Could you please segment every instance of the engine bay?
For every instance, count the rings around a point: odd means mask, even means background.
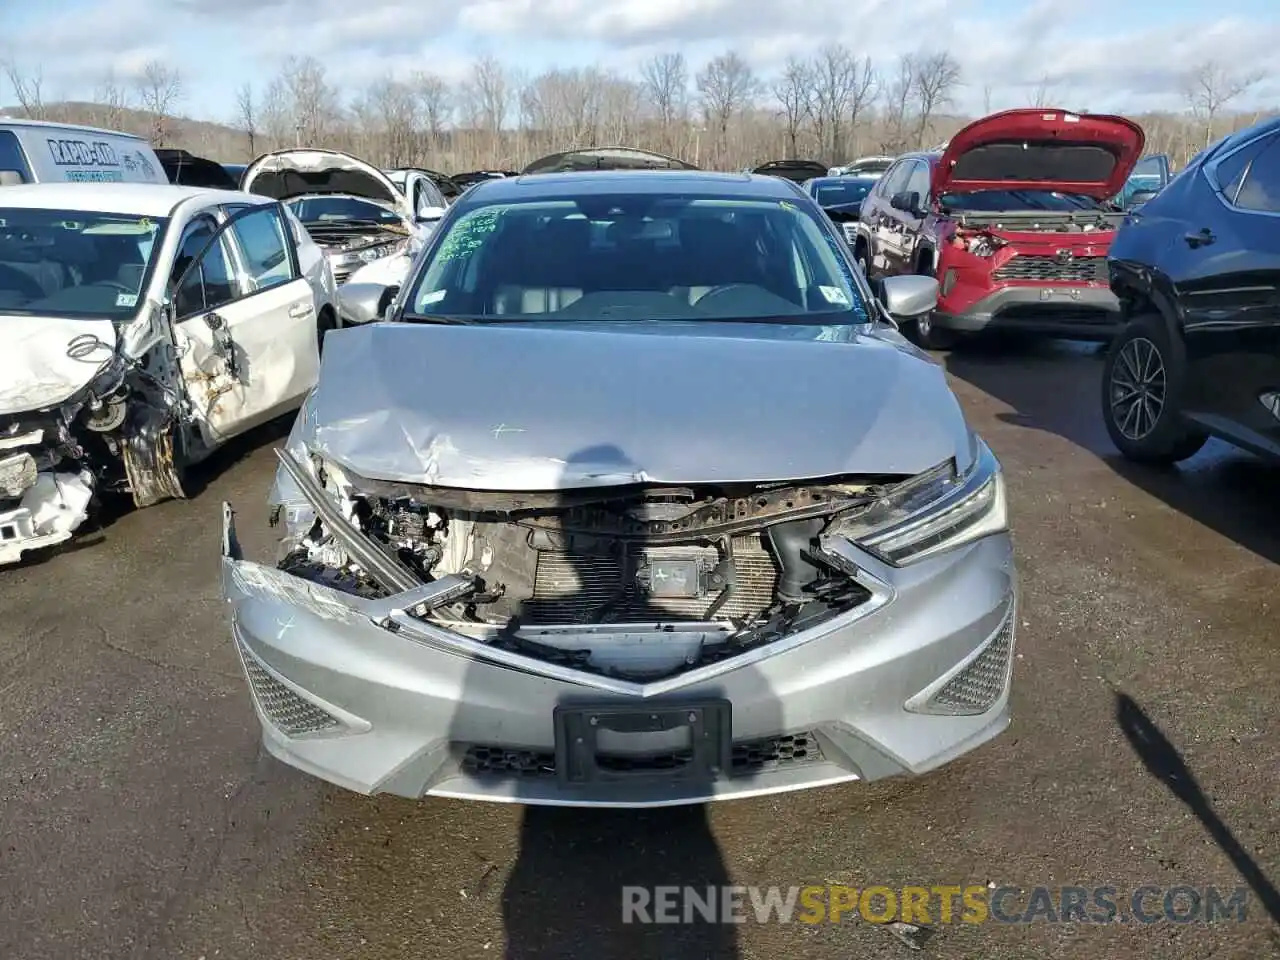
[[[617,624],[628,625],[717,624],[735,632],[765,625],[775,616],[793,616],[802,608],[842,609],[865,600],[868,592],[843,570],[823,560],[815,541],[831,517],[872,501],[888,478],[882,480],[718,489],[649,487],[557,494],[492,494],[370,483],[376,490],[349,491],[342,507],[351,524],[425,584],[458,575],[472,583],[468,594],[428,611],[428,618],[455,627],[468,624],[503,632],[528,627]],[[307,530],[283,541],[281,570],[358,596],[379,597],[389,592],[352,559],[319,518]]]

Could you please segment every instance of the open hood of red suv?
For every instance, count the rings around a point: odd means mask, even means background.
[[[1143,129],[1122,116],[1079,114],[1053,108],[1024,108],[999,112],[969,124],[951,138],[932,174],[933,194],[1032,188],[1106,199],[1118,194],[1141,156],[1146,141]]]

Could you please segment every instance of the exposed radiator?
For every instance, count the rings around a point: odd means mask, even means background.
[[[646,565],[678,563],[710,571],[721,562],[720,550],[713,546],[682,546],[678,547],[639,548],[629,557],[541,552],[538,558],[533,596],[525,605],[521,618],[529,624],[567,624],[593,622],[703,621],[718,591],[711,585],[697,597],[656,596],[644,588],[639,573]],[[766,549],[759,535],[735,538],[733,544],[736,586],[728,601],[717,611],[716,616],[753,620],[772,603],[779,570],[775,559]],[[603,613],[597,613],[612,601]]]

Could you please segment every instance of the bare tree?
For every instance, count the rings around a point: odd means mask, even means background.
[[[683,119],[687,108],[688,92],[688,68],[684,55],[678,52],[655,55],[641,67],[641,80],[646,97],[653,107],[664,130],[668,130],[675,124]]]
[[[642,84],[610,72],[602,78],[600,95],[601,134],[604,139],[613,144],[628,144],[634,140],[640,128],[639,123],[645,96]],[[663,139],[662,148],[664,152],[672,152],[664,134],[659,133]]]
[[[983,111],[984,115],[990,115],[992,111],[992,87],[989,85],[984,85],[983,90]]]
[[[512,86],[501,62],[492,56],[487,56],[474,63],[469,77],[462,85],[463,104],[468,114],[468,119],[472,125],[483,128],[496,137],[506,121],[512,98]]]
[[[424,71],[419,71],[412,74],[409,80],[409,85],[417,98],[420,114],[430,135],[432,149],[439,149],[445,128],[449,121],[453,108],[452,93],[448,84],[438,75]]]
[[[159,60],[151,60],[145,64],[137,83],[142,108],[151,115],[153,143],[158,146],[164,145],[173,109],[182,97],[182,83],[179,71]]]
[[[898,60],[896,73],[888,88],[884,110],[885,115],[884,134],[882,141],[882,150],[889,153],[900,152],[907,147],[907,137],[906,130],[911,100],[916,91],[917,81],[915,56],[903,55]]]
[[[1055,91],[1050,82],[1048,75],[1044,75],[1035,87],[1031,101],[1031,105],[1035,107],[1045,107],[1050,106],[1057,96]]]
[[[1191,70],[1184,79],[1184,97],[1194,116],[1204,123],[1204,146],[1209,146],[1213,139],[1214,122],[1221,109],[1236,99],[1261,79],[1261,74],[1257,72],[1235,73],[1215,61],[1206,61]]]
[[[938,108],[950,104],[955,90],[961,82],[961,66],[948,51],[922,52],[915,55],[915,84],[914,89],[917,108],[917,123],[916,144],[922,146],[929,131],[931,119]]]
[[[247,139],[248,150],[251,157],[257,157],[258,117],[252,84],[246,83],[237,89],[236,97],[237,111],[237,123],[244,129]]]
[[[128,88],[118,82],[114,70],[109,70],[96,87],[94,93],[95,102],[102,107],[102,122],[108,129],[119,130],[126,126],[126,119],[131,103]]]
[[[792,61],[760,85],[740,57],[727,53],[701,73],[697,84],[680,82],[683,57],[657,58],[630,77],[600,66],[555,71],[526,80],[510,67],[487,60],[464,83],[452,84],[429,72],[383,78],[350,99],[340,94],[320,60],[288,58],[274,77],[249,89],[239,77],[228,92],[235,97],[235,123],[170,122],[163,133],[164,142],[227,159],[301,143],[350,152],[376,163],[413,163],[446,170],[511,168],[572,143],[623,143],[675,155],[712,168],[735,169],[784,152],[824,159],[830,151],[857,152],[862,144],[891,153],[950,135],[966,121],[943,108],[958,81],[934,83],[948,71],[930,71],[929,56],[919,53],[887,65],[882,83],[866,57],[858,56],[853,83],[844,50],[834,48]],[[1185,110],[1137,115],[1152,150],[1183,159],[1201,149],[1207,133],[1216,137],[1278,111],[1235,111],[1235,99],[1257,78],[1225,61],[1187,75]],[[152,133],[156,116],[173,120],[179,97],[152,94],[140,99],[140,83],[106,75],[94,83],[93,103],[52,103],[48,87],[26,62],[20,68],[0,57],[0,90],[10,82],[20,96],[0,95],[29,115]],[[1042,78],[1036,99],[1062,101]],[[985,87],[981,107],[992,110],[992,87]],[[760,88],[768,92],[770,104],[753,102]],[[815,115],[822,126],[822,144],[815,144]],[[1030,76],[1023,97],[1029,99],[1037,82]],[[701,109],[691,116],[689,88]],[[812,79],[819,64],[827,68],[821,80]],[[845,103],[833,125],[833,107]]]
[[[281,98],[294,135],[294,145],[317,144],[324,142],[331,128],[340,118],[341,112],[337,93],[329,83],[324,65],[313,56],[299,57],[288,57],[278,79],[281,86]]]
[[[714,125],[717,136],[717,147],[722,156],[727,146],[727,138],[730,121],[750,104],[759,91],[759,83],[750,66],[733,50],[712,59],[697,75],[695,81],[702,103],[706,121]]]
[[[606,79],[596,67],[582,69],[552,69],[532,79],[521,93],[521,113],[526,125],[538,133],[545,134],[551,142],[561,142],[571,149],[597,145],[601,113],[601,97]]]
[[[30,73],[25,73],[16,61],[7,60],[0,62],[20,107],[28,119],[48,119],[48,111],[43,96],[44,79],[42,70],[38,67]]]
[[[788,157],[799,157],[799,138],[804,121],[808,115],[813,80],[810,66],[795,56],[789,58],[782,73],[772,84],[772,92],[781,108],[781,113],[785,126]]]
[[[387,76],[371,85],[363,104],[362,112],[366,134],[370,134],[366,152],[373,159],[389,167],[399,167],[409,164],[418,152],[418,130],[420,126],[419,100],[410,86]]]
[[[859,64],[855,63],[847,106],[849,125],[855,147],[861,136],[859,121],[873,106],[880,89],[880,78],[869,56],[864,56]],[[841,162],[841,158],[836,156],[836,163]]]
[[[834,163],[844,159],[844,127],[859,80],[859,62],[847,48],[838,44],[830,44],[823,47],[814,58],[809,68],[811,82],[808,111],[813,122],[820,148]]]

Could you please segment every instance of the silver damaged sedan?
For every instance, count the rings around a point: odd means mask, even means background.
[[[340,291],[350,328],[331,332],[318,381],[283,449],[270,503],[281,546],[271,566],[244,559],[230,506],[224,508],[223,573],[233,635],[269,751],[284,762],[354,791],[548,804],[638,807],[693,803],[931,771],[1005,730],[1016,621],[1016,583],[1000,465],[966,422],[940,368],[900,337],[892,320],[916,317],[936,305],[937,282],[925,277],[890,278],[874,298],[834,227],[796,185],[773,177],[681,171],[617,171],[539,175],[482,182],[454,205],[398,286],[351,283]]]

